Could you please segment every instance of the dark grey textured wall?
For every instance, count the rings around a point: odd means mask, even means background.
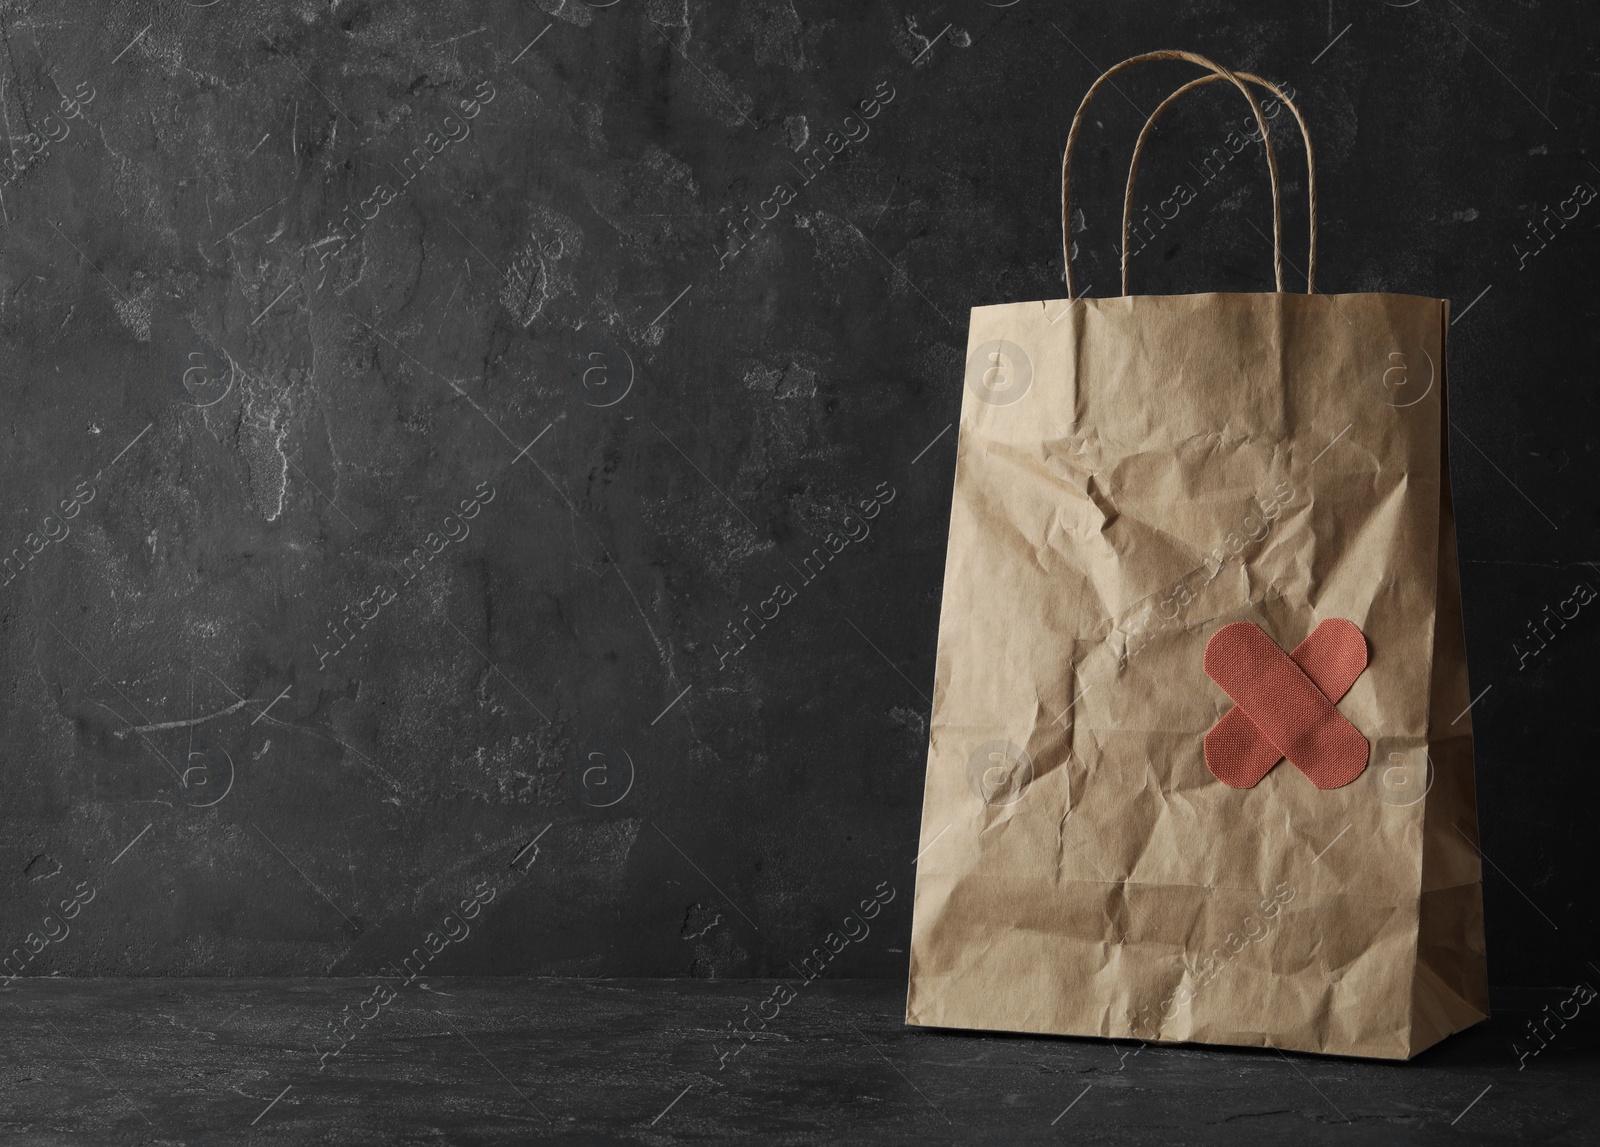
[[[834,966],[840,976],[902,973],[968,307],[1061,294],[1056,169],[1071,110],[1100,67],[1151,47],[1186,46],[1293,86],[1313,125],[1322,183],[1321,288],[1450,296],[1453,453],[1474,688],[1493,976],[1498,982],[1570,982],[1597,950],[1586,829],[1596,799],[1591,682],[1600,606],[1573,606],[1575,584],[1596,585],[1594,225],[1595,135],[1595,16],[1575,3],[1175,2],[655,0],[5,3],[0,101],[14,153],[0,193],[6,582],[0,596],[6,739],[0,761],[5,947],[50,929],[27,974],[368,973],[431,940],[438,972],[687,975],[783,974],[866,896],[888,902]],[[1243,113],[1214,88],[1168,119],[1143,169],[1152,202],[1185,181],[1196,194],[1135,260],[1136,290],[1270,290],[1265,167],[1253,146],[1206,183],[1195,167]],[[1120,80],[1084,136],[1082,271],[1100,294],[1114,284],[1120,183],[1140,116],[1188,73],[1178,69]],[[1304,180],[1284,143],[1291,260],[1302,264]],[[739,646],[729,635],[754,610],[778,614]]]

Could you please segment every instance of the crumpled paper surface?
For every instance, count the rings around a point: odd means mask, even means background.
[[[1443,434],[1445,301],[1400,295],[1199,294],[1003,304],[972,309],[937,658],[910,963],[907,1022],[914,1025],[1260,1046],[1401,1059],[1488,1015],[1466,666]],[[1371,663],[1337,707],[1372,744],[1368,770],[1346,787],[1322,792],[1285,761],[1250,790],[1227,788],[1206,769],[1202,737],[1233,703],[1202,671],[1204,643],[1223,624],[1250,620],[1288,649],[1329,617],[1348,618],[1368,637]]]

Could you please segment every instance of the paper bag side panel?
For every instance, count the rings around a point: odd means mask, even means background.
[[[955,634],[943,619],[951,612],[950,575],[960,544],[956,523],[968,438],[958,425],[950,517],[947,521],[947,541],[944,567],[945,575],[941,590],[940,624],[935,653],[935,676],[929,720],[939,713],[948,682],[949,646]],[[935,894],[919,872],[913,886],[912,942],[909,946],[906,1009],[905,1023],[916,1023],[918,988],[924,977],[919,974],[919,945],[916,941],[919,928],[925,928],[940,915],[941,905],[934,904]],[[922,814],[919,831],[917,858],[919,862],[933,839],[947,829],[945,825],[932,823],[941,804],[937,790],[931,735],[925,770]],[[972,353],[978,327],[975,310],[969,318],[968,358]],[[961,409],[965,409],[967,398],[964,389]]]
[[[1447,394],[1442,391],[1439,559],[1430,733],[1431,785],[1425,796],[1422,887],[1410,1051],[1413,1055],[1448,1035],[1489,1017],[1487,968],[1476,810],[1472,722],[1457,548],[1448,458]]]

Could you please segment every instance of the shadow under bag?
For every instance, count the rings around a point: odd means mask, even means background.
[[[1488,1015],[1468,681],[1445,439],[1445,300],[1394,294],[1315,294],[1316,199],[1311,141],[1298,108],[1271,83],[1183,51],[1143,54],[1110,68],[1088,91],[1073,121],[1061,167],[1067,298],[972,309],[941,614],[910,960],[908,1025],[1258,1046],[1403,1060]],[[1246,95],[1264,143],[1273,186],[1276,293],[1127,295],[1128,226],[1139,153],[1162,111],[1192,88],[1220,80]],[[1207,69],[1159,105],[1138,138],[1123,211],[1123,296],[1087,299],[1074,291],[1068,232],[1070,160],[1091,98],[1120,71],[1143,61],[1178,59]],[[1304,294],[1284,293],[1277,162],[1253,85],[1293,112],[1306,146],[1311,249]]]

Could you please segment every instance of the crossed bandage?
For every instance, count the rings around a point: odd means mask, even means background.
[[[1254,623],[1236,622],[1219,629],[1207,643],[1204,656],[1204,672],[1237,703],[1205,734],[1204,753],[1209,768],[1223,783],[1236,788],[1252,788],[1284,757],[1321,789],[1334,789],[1350,783],[1365,770],[1370,748],[1364,736],[1334,707],[1368,665],[1367,642],[1359,629],[1347,619],[1324,620],[1301,644],[1288,654]]]

